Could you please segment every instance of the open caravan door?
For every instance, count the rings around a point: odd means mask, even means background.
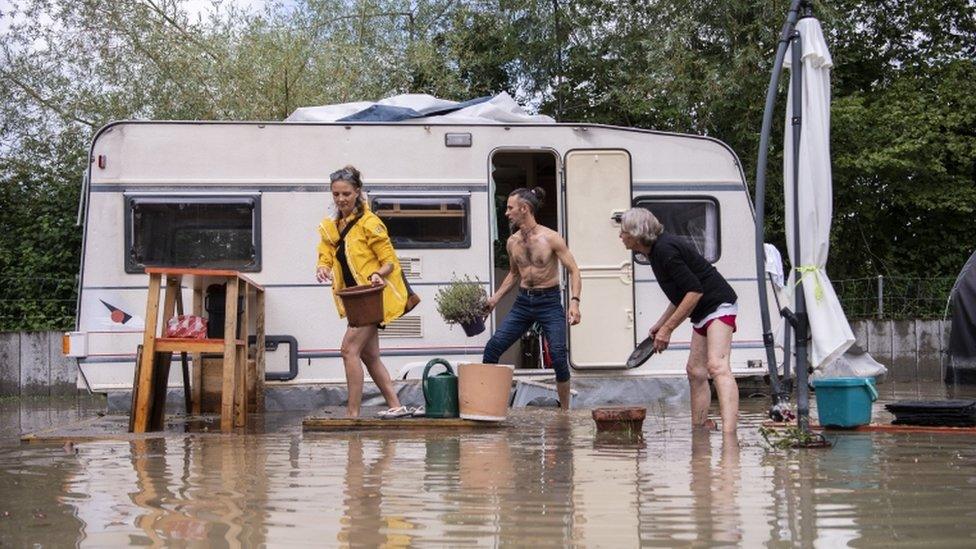
[[[569,330],[569,361],[574,369],[617,369],[626,367],[626,359],[635,347],[634,294],[632,255],[621,243],[619,237],[619,223],[613,219],[630,208],[632,193],[630,155],[623,150],[577,150],[567,153],[565,161],[565,230],[567,243],[581,271],[583,292],[580,307],[582,322]]]

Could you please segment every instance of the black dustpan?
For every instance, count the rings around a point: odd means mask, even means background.
[[[641,341],[628,358],[626,364],[627,368],[635,368],[640,366],[646,362],[654,353],[653,343],[654,341],[653,337],[648,337]]]

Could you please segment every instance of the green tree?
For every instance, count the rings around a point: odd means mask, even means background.
[[[300,106],[373,99],[411,91],[460,100],[505,91],[538,110],[563,120],[622,125],[715,136],[737,151],[747,179],[752,185],[765,90],[788,0],[465,0],[300,0],[288,4],[272,2],[261,12],[247,12],[219,0],[203,15],[190,16],[183,0],[10,0],[0,14],[0,197],[3,201],[0,231],[2,276],[72,281],[77,270],[79,231],[73,225],[88,143],[96,129],[111,120],[134,118],[280,120]],[[921,0],[914,2],[840,0],[815,4],[833,54],[833,133],[835,214],[830,272],[833,277],[954,275],[973,246],[967,221],[974,209],[974,104],[968,86],[976,74],[976,3],[972,0]],[[40,299],[66,291],[20,281],[6,285],[0,306],[3,327],[52,325],[63,328],[73,312],[69,295],[53,310]],[[767,240],[783,246],[781,149],[784,112],[776,112],[768,178]]]

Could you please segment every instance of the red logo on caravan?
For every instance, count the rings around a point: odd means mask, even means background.
[[[130,320],[132,316],[120,309],[108,303],[103,300],[99,300],[110,312],[110,318],[114,323],[124,324]]]

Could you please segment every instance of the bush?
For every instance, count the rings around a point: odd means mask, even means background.
[[[454,324],[469,323],[483,317],[486,307],[487,295],[481,283],[477,278],[473,280],[466,274],[463,279],[453,278],[451,284],[438,290],[435,299],[438,312],[448,324]]]

